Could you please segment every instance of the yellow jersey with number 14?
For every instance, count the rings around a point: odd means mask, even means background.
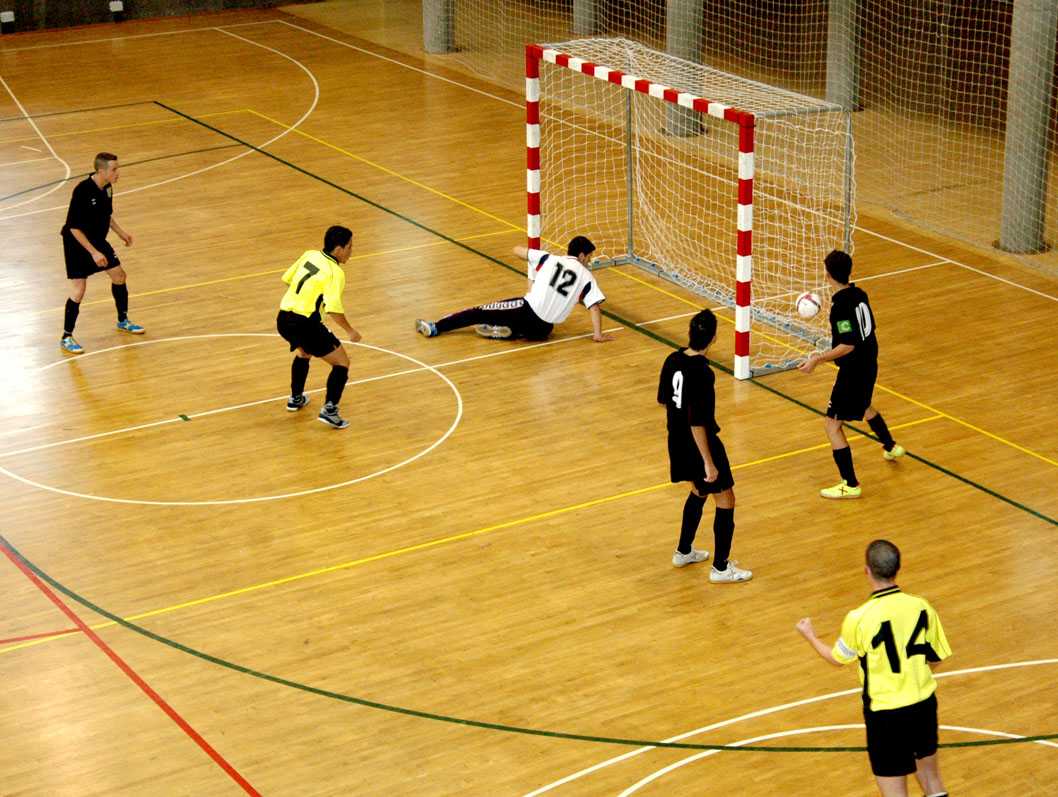
[[[934,693],[937,686],[929,663],[949,658],[951,650],[938,615],[929,602],[920,597],[902,592],[896,585],[877,591],[861,606],[847,614],[840,633],[831,653],[837,661],[844,664],[859,660],[865,707],[872,711],[895,709],[921,702]]]
[[[326,253],[316,250],[308,250],[287,270],[281,279],[289,286],[280,303],[280,309],[293,312],[306,317],[321,316],[325,313],[344,313],[342,295],[345,285],[344,271],[335,259]]]

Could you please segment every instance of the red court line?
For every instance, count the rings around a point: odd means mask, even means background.
[[[146,694],[205,752],[247,793],[256,797],[261,797],[260,793],[237,771],[201,736],[114,651],[89,627],[44,583],[14,553],[1,539],[0,546],[9,560],[85,634],[113,661],[116,666]]]
[[[42,638],[66,635],[76,633],[80,630],[77,628],[71,628],[62,630],[45,632],[15,637],[4,639],[0,639],[0,645],[25,641]]]

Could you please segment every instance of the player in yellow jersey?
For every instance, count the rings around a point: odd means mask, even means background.
[[[868,755],[882,797],[907,797],[906,775],[914,773],[927,797],[948,797],[939,773],[937,756],[938,732],[935,668],[952,654],[938,615],[926,599],[902,592],[894,580],[900,567],[900,552],[893,542],[875,539],[867,548],[865,572],[873,590],[868,601],[846,615],[839,637],[831,649],[818,638],[807,616],[795,626],[822,658],[838,667],[859,660]]]
[[[308,397],[303,393],[312,357],[321,358],[333,367],[327,381],[325,404],[317,419],[337,429],[345,429],[349,424],[338,414],[338,406],[348,377],[349,359],[339,340],[323,322],[324,314],[346,332],[353,343],[361,340],[361,334],[351,326],[344,313],[342,295],[345,285],[345,274],[340,266],[348,261],[352,248],[352,232],[343,226],[332,226],[326,230],[322,251],[308,250],[287,270],[281,279],[289,286],[281,301],[277,321],[277,331],[289,344],[295,355],[291,368],[291,395],[287,403],[288,412],[298,411],[308,404]]]

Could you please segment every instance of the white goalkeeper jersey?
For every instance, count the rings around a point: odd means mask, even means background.
[[[578,302],[589,308],[606,300],[591,272],[572,256],[556,256],[543,250],[529,249],[528,254],[528,276],[533,284],[525,298],[534,313],[543,321],[554,324],[564,322]]]

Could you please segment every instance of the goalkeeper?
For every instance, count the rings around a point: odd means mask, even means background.
[[[549,337],[555,324],[565,321],[576,304],[581,303],[591,314],[594,342],[612,341],[613,336],[602,332],[601,304],[605,297],[588,267],[595,246],[584,236],[576,236],[569,243],[566,256],[556,256],[546,251],[516,246],[513,254],[528,261],[529,290],[524,297],[507,299],[472,307],[449,314],[434,322],[418,319],[415,323],[416,331],[428,338],[457,329],[474,326],[478,334],[488,338],[542,341]]]

